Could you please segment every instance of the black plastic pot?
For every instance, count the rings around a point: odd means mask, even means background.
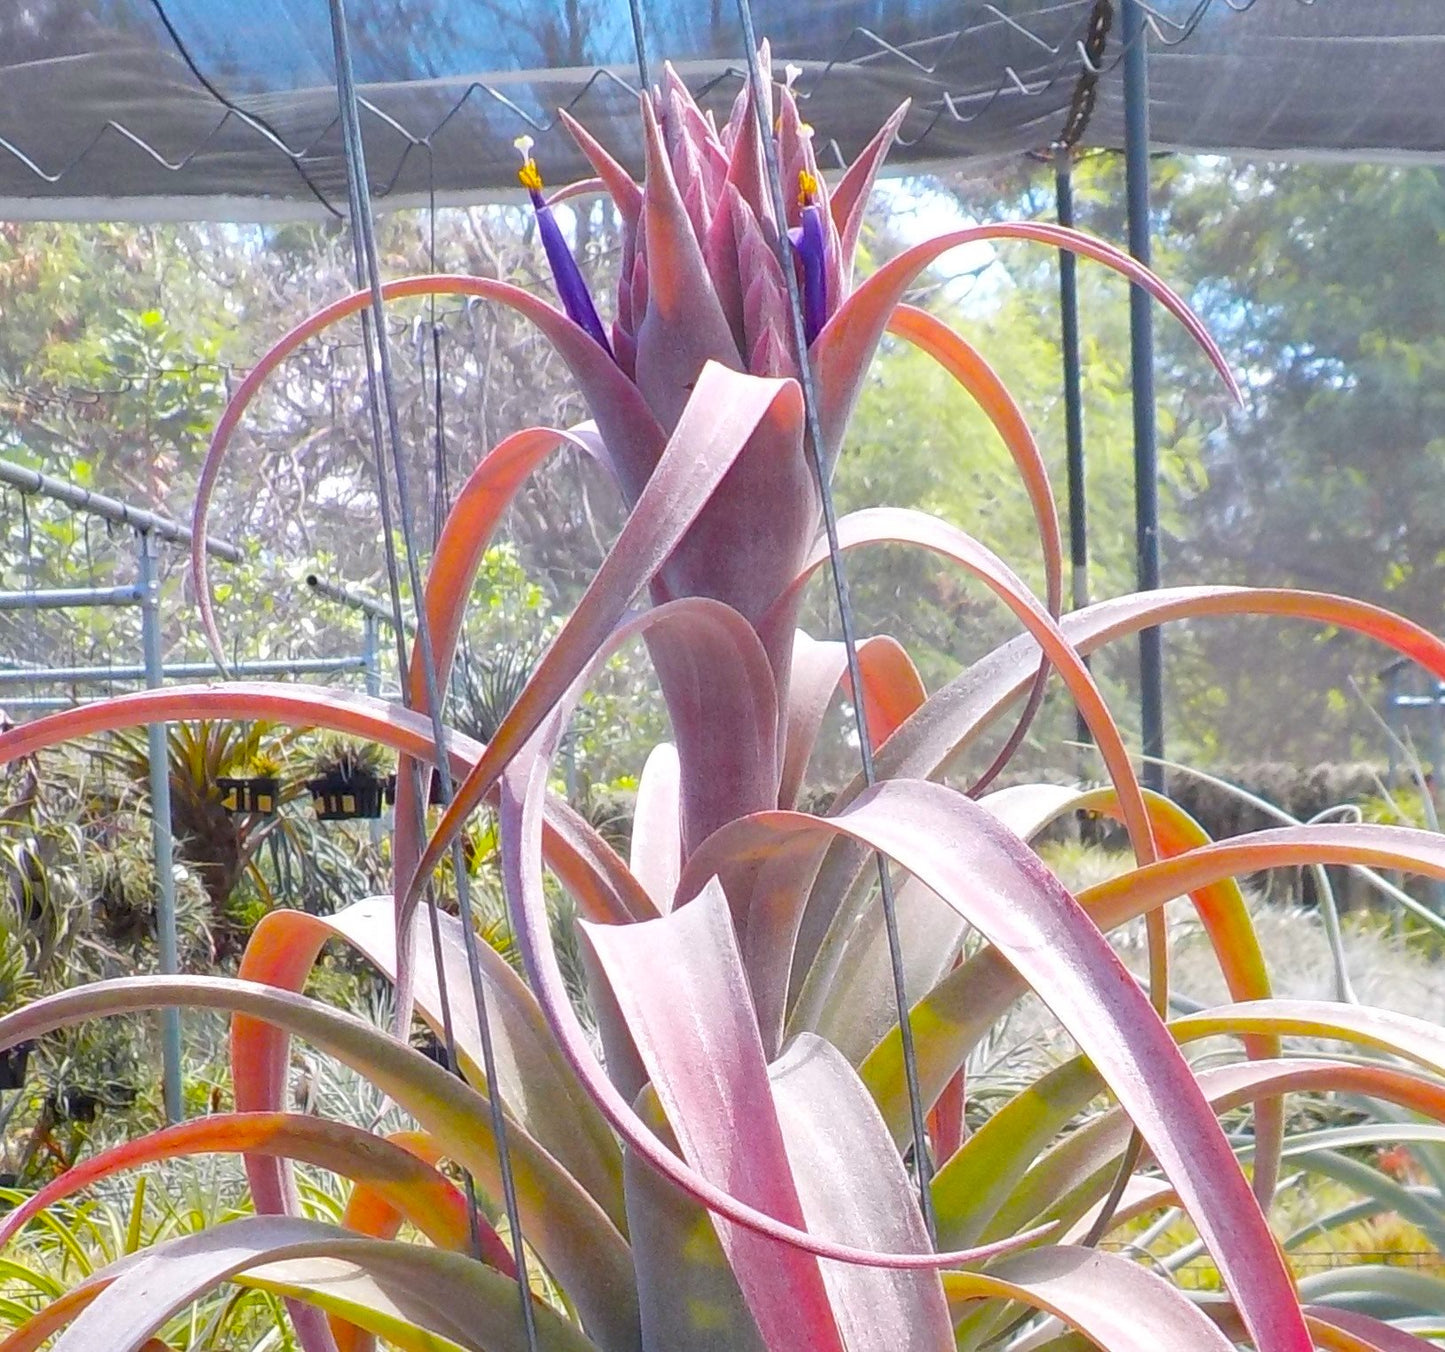
[[[446,800],[442,796],[439,776],[434,768],[428,774],[428,806],[445,805]],[[387,777],[384,789],[383,800],[386,805],[391,806],[395,804],[396,800],[397,776],[393,774]]]
[[[217,777],[217,786],[222,795],[222,806],[229,813],[235,815],[252,814],[266,816],[274,815],[279,805],[280,781],[277,776],[247,778]]]
[[[17,1044],[0,1054],[0,1090],[14,1090],[23,1087],[26,1079],[28,1059],[34,1045],[34,1041],[25,1041]]]
[[[384,781],[378,777],[355,775],[345,777],[335,774],[328,774],[306,782],[319,820],[377,819],[381,815]]]
[[[75,1086],[65,1086],[54,1096],[53,1105],[56,1117],[62,1120],[85,1123],[94,1122],[104,1101],[101,1095],[91,1090]]]
[[[444,1069],[450,1069],[446,1049],[438,1038],[429,1031],[424,1033],[412,1043],[413,1047],[436,1064]],[[455,1073],[458,1078],[463,1078],[459,1068]]]

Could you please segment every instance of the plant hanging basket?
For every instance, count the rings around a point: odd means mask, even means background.
[[[385,782],[378,777],[354,775],[347,777],[326,775],[307,782],[318,820],[338,820],[377,819],[381,814]]]
[[[226,812],[233,815],[249,815],[271,816],[275,814],[279,805],[281,784],[277,776],[247,778],[229,777],[218,777],[216,783],[221,793],[221,803]]]
[[[29,1055],[34,1045],[33,1041],[24,1041],[0,1053],[0,1091],[23,1088],[26,1079]]]

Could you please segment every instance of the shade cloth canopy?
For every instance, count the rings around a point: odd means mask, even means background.
[[[0,6],[0,218],[283,218],[324,213],[346,202],[327,0],[13,0]],[[894,165],[938,166],[1036,151],[1081,132],[1083,145],[1119,146],[1124,130],[1118,5],[1089,0],[755,0],[757,30],[772,40],[776,63],[801,66],[796,86],[830,159],[852,155],[903,97],[913,99]],[[514,138],[530,132],[552,183],[585,172],[554,112],[566,106],[626,162],[636,165],[635,52],[627,0],[347,0],[372,188],[381,203],[478,201],[516,189]],[[1445,4],[1433,0],[1151,0],[1149,29],[1152,136],[1157,148],[1274,155],[1439,158],[1445,153]],[[707,105],[726,111],[742,82],[735,0],[642,0],[647,52],[656,63],[668,58]]]

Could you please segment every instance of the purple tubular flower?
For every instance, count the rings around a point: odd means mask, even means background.
[[[805,339],[810,347],[827,322],[826,235],[821,206],[810,202],[801,209],[799,226],[789,230],[789,237],[801,265]]]
[[[527,156],[518,178],[529,193],[557,292],[568,317],[591,336],[609,355],[613,354],[590,292],[553,212],[541,193],[542,180],[534,160]]]

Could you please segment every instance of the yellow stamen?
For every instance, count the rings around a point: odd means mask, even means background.
[[[531,153],[534,142],[530,136],[524,135],[514,140],[514,145],[523,158],[523,163],[518,173],[518,177],[522,186],[528,190],[540,192],[544,185],[537,165]]]
[[[817,178],[805,169],[799,171],[798,182],[799,191],[798,198],[798,206],[803,207],[811,205],[816,201],[819,189]]]

